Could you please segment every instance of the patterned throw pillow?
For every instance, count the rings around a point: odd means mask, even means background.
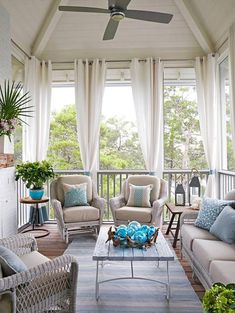
[[[150,198],[150,194],[153,187],[152,185],[138,186],[130,184],[129,183],[130,192],[127,204],[127,206],[138,207],[151,207]]]
[[[210,198],[204,197],[202,201],[201,208],[199,212],[198,216],[195,222],[195,226],[208,230],[210,230],[211,227],[214,223],[216,219],[221,212],[224,208],[225,206],[229,205],[233,207],[235,207],[235,201],[223,200],[214,199]]]
[[[222,211],[210,229],[210,232],[221,240],[227,243],[231,244],[235,244],[235,211],[232,207],[228,206],[226,206]]]
[[[63,183],[64,195],[64,207],[82,206],[86,206],[90,205],[87,203],[87,183],[79,184],[75,185],[71,185]]]

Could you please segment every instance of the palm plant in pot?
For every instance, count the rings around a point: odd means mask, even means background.
[[[26,187],[30,189],[29,194],[32,199],[37,200],[41,199],[42,198],[44,193],[44,189],[43,187],[47,180],[48,180],[55,177],[55,174],[52,166],[49,162],[44,160],[45,161],[37,162],[39,161],[33,162],[28,162],[17,165],[16,168],[15,178],[17,182],[20,178],[21,178],[24,183],[26,183]]]
[[[11,141],[11,136],[14,132],[16,126],[22,123],[25,123],[24,118],[31,117],[30,113],[34,111],[31,111],[32,106],[27,104],[31,101],[31,99],[27,91],[25,94],[23,91],[23,86],[19,83],[5,81],[3,86],[0,85],[0,138],[4,138],[4,136]]]

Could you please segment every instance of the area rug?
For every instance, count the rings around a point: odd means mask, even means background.
[[[178,260],[169,263],[169,267],[171,288],[171,297],[168,303],[165,297],[165,287],[161,285],[151,282],[138,280],[128,280],[105,283],[100,285],[100,298],[98,302],[95,299],[95,286],[96,262],[92,260],[92,255],[95,247],[96,237],[88,234],[89,235],[79,235],[71,242],[65,252],[65,254],[70,254],[76,257],[79,263],[79,275],[77,295],[77,313],[95,313],[99,312],[106,313],[199,313],[203,312],[201,303],[186,276]],[[166,281],[166,266],[165,262],[160,262],[159,268],[155,262],[134,262],[134,271],[136,275],[152,278],[159,280]],[[130,262],[108,262],[108,260],[100,270],[100,279],[106,279],[128,275],[130,275]]]

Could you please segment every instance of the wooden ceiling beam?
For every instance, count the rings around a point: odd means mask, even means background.
[[[67,5],[69,1],[70,0],[53,0],[53,3],[51,8],[44,20],[43,24],[36,37],[33,44],[32,49],[32,55],[34,55],[38,57],[40,57],[40,56],[47,44],[49,40],[51,35],[60,19],[63,13],[63,12],[59,11],[58,8],[59,5]]]
[[[203,27],[202,26],[200,21],[194,11],[193,11],[189,1],[185,0],[174,0],[174,1],[180,12],[184,18],[188,26],[191,30],[199,44],[205,53],[210,53],[214,52],[214,48],[212,43],[207,33]]]

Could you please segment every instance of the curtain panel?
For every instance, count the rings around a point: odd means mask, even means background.
[[[233,146],[235,151],[235,23],[233,23],[231,27],[229,29],[228,46],[229,48],[229,65],[230,85],[230,99],[231,117],[232,130]]]
[[[138,132],[142,151],[145,162],[146,168],[151,174],[155,173],[160,177],[162,176],[163,168],[163,67],[161,62],[159,59],[155,60],[148,58],[143,61],[136,58],[131,61],[131,71],[132,89],[135,108]]]
[[[25,83],[24,85],[25,91],[29,92],[31,99],[30,103],[33,107],[32,117],[25,118],[27,125],[23,124],[23,161],[40,161],[46,159],[48,147],[49,137],[50,122],[51,100],[52,71],[51,61],[40,61],[34,56],[30,59],[26,59],[25,66]]]
[[[205,194],[210,197],[216,197],[216,187],[215,172],[217,161],[217,154],[219,153],[217,150],[217,113],[216,90],[216,56],[210,54],[207,56],[202,57],[204,58],[197,57],[195,62],[196,78],[197,97],[199,117],[200,127],[206,159],[210,170],[210,172],[207,183]]]
[[[100,60],[96,59],[92,61],[78,59],[74,61],[75,77],[75,102],[77,113],[77,121],[78,139],[80,148],[81,157],[85,173],[93,173],[97,170],[98,160],[99,141],[100,121],[105,83],[106,71],[106,65],[105,60]]]

